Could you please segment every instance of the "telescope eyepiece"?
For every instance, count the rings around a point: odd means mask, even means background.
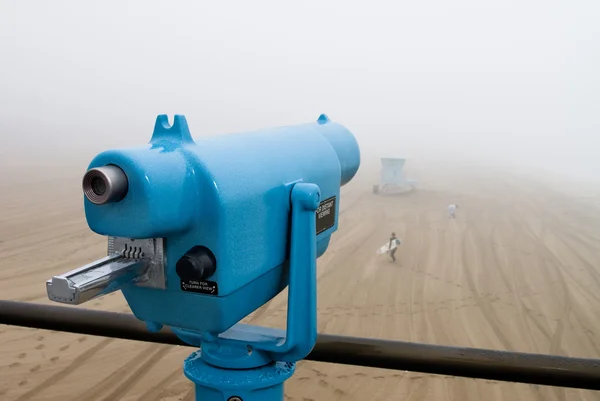
[[[83,178],[82,186],[84,194],[88,200],[95,204],[99,205],[114,202],[118,202],[124,198],[128,190],[128,182],[127,177],[121,168],[114,165],[108,165],[103,167],[93,168],[87,171]]]
[[[102,178],[98,177],[93,177],[91,180],[91,188],[94,193],[98,196],[102,196],[105,194],[106,190],[106,183]]]

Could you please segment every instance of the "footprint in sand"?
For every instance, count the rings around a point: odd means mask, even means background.
[[[38,364],[38,365],[35,366],[28,371],[33,372],[34,372],[38,371],[41,367],[42,366]]]
[[[40,344],[36,346],[35,349],[40,350],[45,348],[45,345],[44,344]]]
[[[22,353],[18,355],[18,358],[21,359],[25,358],[27,355],[26,353]]]
[[[70,348],[70,345],[68,344],[64,346],[59,348],[60,351],[64,351]]]
[[[50,358],[50,362],[55,362],[60,358],[57,356]]]
[[[22,364],[19,362],[13,362],[15,363],[11,363],[9,366],[9,368],[12,368],[20,366]]]

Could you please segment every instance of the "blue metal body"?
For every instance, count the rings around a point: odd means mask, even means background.
[[[288,220],[291,188],[295,182],[309,182],[318,185],[324,199],[335,196],[339,199],[340,187],[356,173],[360,162],[359,149],[355,139],[347,129],[323,116],[315,123],[206,138],[193,142],[185,118],[177,115],[171,128],[166,115],[158,116],[150,145],[138,148],[107,151],[100,154],[90,163],[90,168],[113,164],[123,169],[129,180],[129,190],[122,202],[96,205],[85,199],[85,212],[90,229],[98,234],[134,238],[167,238],[167,291],[131,286],[124,287],[123,292],[134,314],[142,320],[203,332],[221,333],[279,293],[286,285],[283,265],[287,257]],[[194,245],[203,245],[213,252],[217,261],[217,270],[212,280],[218,283],[218,296],[182,292],[173,264]],[[317,255],[322,255],[327,248],[331,235],[337,228],[337,207],[335,225],[317,236]]]
[[[90,229],[98,234],[132,238],[165,238],[166,290],[132,285],[123,286],[122,291],[134,314],[153,331],[166,324],[185,341],[203,349],[186,360],[184,372],[196,385],[197,400],[225,400],[234,395],[245,401],[283,399],[283,381],[293,374],[294,362],[304,358],[311,350],[316,340],[316,259],[326,251],[333,231],[337,231],[340,187],[352,179],[360,165],[359,147],[353,135],[345,128],[322,115],[313,123],[193,140],[184,117],[177,114],[171,127],[165,114],[157,118],[150,145],[138,148],[107,151],[100,154],[90,163],[90,168],[116,164],[126,173],[129,187],[127,194],[120,202],[97,205],[85,199],[85,212]],[[205,294],[184,291],[174,265],[191,248],[199,245],[210,249],[216,258],[216,272],[208,279],[217,284],[215,293]],[[285,331],[237,324],[242,319],[282,291],[289,284],[287,327]],[[318,228],[318,217],[333,213],[329,226]]]

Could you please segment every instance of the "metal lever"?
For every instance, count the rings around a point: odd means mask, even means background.
[[[101,259],[80,268],[59,276],[55,276],[50,280],[47,281],[47,291],[49,299],[57,302],[77,305],[83,303],[92,299],[115,291],[121,288],[122,285],[133,281],[136,277],[142,273],[146,266],[146,262],[139,259],[127,259],[119,255],[113,255]]]
[[[164,270],[164,256],[162,239],[155,239],[139,240],[114,237],[109,237],[108,244],[108,256],[89,264],[61,275],[55,276],[46,283],[48,298],[53,301],[67,304],[78,305],[90,300],[116,291],[128,284],[164,289],[166,285]]]

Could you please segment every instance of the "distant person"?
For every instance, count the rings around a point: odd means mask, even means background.
[[[395,233],[392,233],[390,239],[389,246],[388,244],[389,254],[393,262],[395,263],[396,259],[395,258],[395,253],[397,249],[397,248],[400,244],[401,243],[399,239],[397,238]],[[393,245],[397,246],[392,249]]]
[[[449,218],[453,219],[457,218],[455,216],[456,209],[458,208],[458,205],[454,204],[450,204],[448,207],[448,212]]]

